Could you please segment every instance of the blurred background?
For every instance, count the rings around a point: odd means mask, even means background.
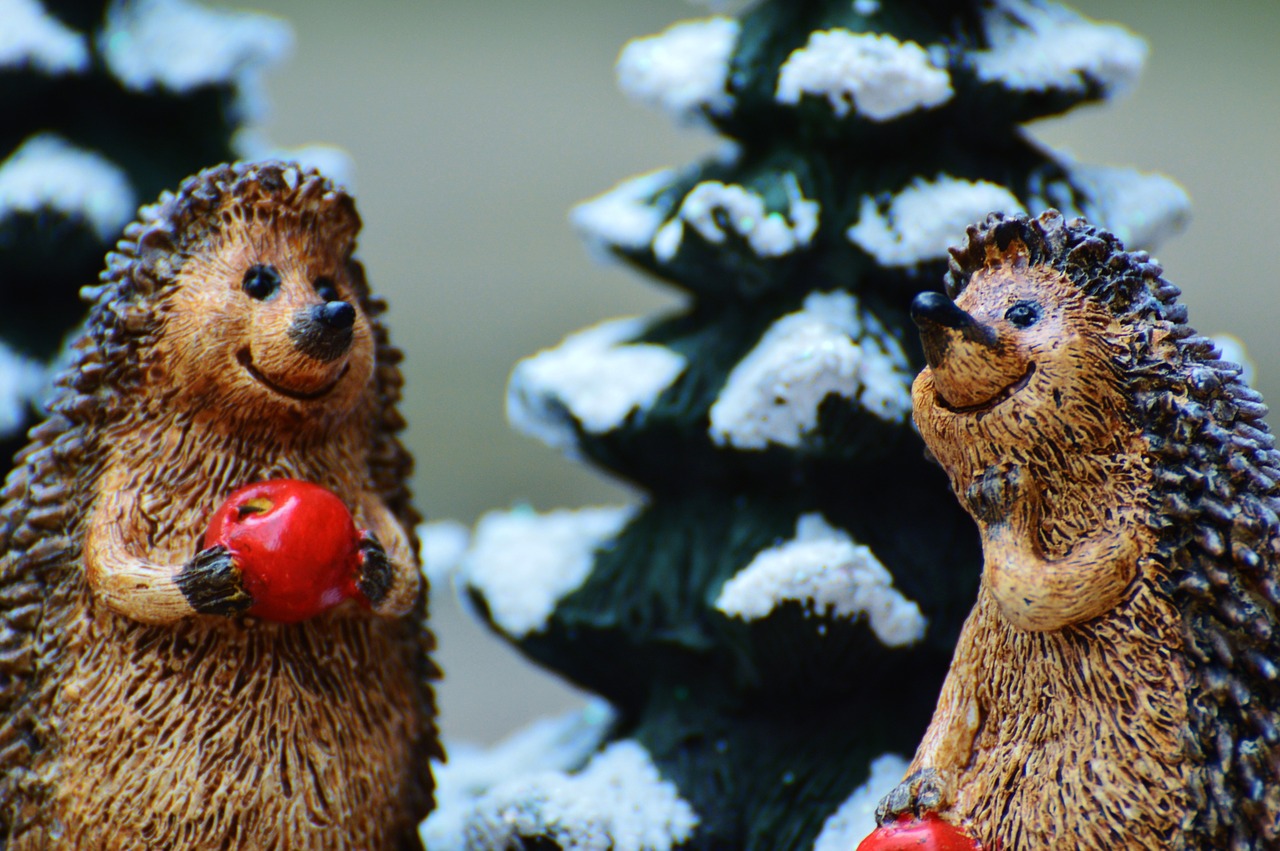
[[[630,104],[615,88],[612,65],[623,43],[707,11],[683,0],[386,0],[359,4],[334,0],[271,0],[257,3],[219,2],[234,9],[249,6],[289,19],[298,38],[293,58],[267,79],[272,114],[264,129],[275,144],[333,143],[355,160],[355,189],[365,224],[360,250],[374,288],[389,299],[392,337],[406,351],[408,442],[417,459],[416,492],[419,506],[432,520],[455,518],[469,525],[484,511],[524,501],[541,510],[634,499],[628,488],[508,430],[503,411],[505,381],[515,361],[603,318],[661,310],[677,297],[639,274],[592,263],[565,221],[570,206],[636,173],[689,161],[713,147],[711,136],[675,130],[664,116]],[[1141,85],[1127,99],[1036,125],[1034,135],[1085,162],[1132,166],[1173,176],[1191,192],[1194,217],[1188,230],[1155,252],[1190,304],[1192,324],[1205,333],[1231,332],[1245,342],[1257,368],[1256,386],[1280,407],[1280,292],[1275,253],[1280,249],[1280,1],[1242,0],[1215,4],[1194,0],[1084,0],[1069,4],[1090,17],[1121,22],[1147,38],[1152,50]],[[583,698],[529,666],[461,612],[448,589],[436,589],[432,614],[446,678],[438,690],[446,738],[493,741],[533,717],[572,706]]]

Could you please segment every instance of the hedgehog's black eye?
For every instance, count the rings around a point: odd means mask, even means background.
[[[320,276],[314,280],[314,288],[321,299],[326,302],[336,301],[340,300],[336,285],[333,279],[328,276]]]
[[[280,275],[273,266],[259,264],[251,267],[247,270],[242,281],[242,287],[245,293],[257,300],[264,301],[269,299],[279,290],[281,283]]]
[[[1036,323],[1040,317],[1040,308],[1035,302],[1027,301],[1018,301],[1005,312],[1005,319],[1016,327],[1026,328]]]

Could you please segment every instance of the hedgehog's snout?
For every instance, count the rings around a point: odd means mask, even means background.
[[[331,362],[345,355],[351,347],[356,316],[355,308],[349,302],[336,300],[303,308],[296,312],[289,329],[289,337],[299,352],[323,362]]]
[[[932,373],[932,383],[940,401],[953,410],[971,410],[993,404],[1011,392],[1033,369],[1015,346],[1003,341],[995,328],[979,321],[942,293],[926,292],[916,296],[911,306],[911,316],[919,328],[926,361]]]
[[[964,341],[988,348],[995,347],[998,337],[993,329],[979,322],[943,293],[929,291],[918,294],[911,304],[910,313],[912,319],[919,328],[927,363],[934,370],[941,366],[953,342]]]

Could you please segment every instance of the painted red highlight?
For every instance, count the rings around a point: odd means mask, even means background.
[[[857,847],[857,851],[983,851],[983,846],[955,826],[943,820],[933,813],[926,813],[918,819],[906,814],[900,815],[895,822],[879,827],[864,839]]]
[[[247,614],[282,623],[293,623],[312,618],[350,598],[362,598],[355,586],[361,561],[358,548],[359,534],[349,510],[334,493],[316,484],[295,480],[274,480],[247,485],[233,492],[212,516],[204,538],[204,548],[221,544],[229,549],[240,571],[242,584],[255,602]]]

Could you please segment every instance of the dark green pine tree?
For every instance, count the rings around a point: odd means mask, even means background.
[[[25,434],[46,384],[49,363],[86,311],[77,291],[96,280],[105,256],[138,207],[202,168],[231,159],[264,155],[267,149],[247,126],[261,117],[263,100],[258,88],[261,71],[284,58],[293,39],[288,25],[274,18],[211,8],[189,0],[10,0],[0,5],[0,175],[0,290],[5,300],[0,316],[0,478],[7,472],[13,452],[26,443]]]
[[[508,411],[514,426],[640,487],[648,496],[633,508],[489,514],[478,526],[461,577],[491,624],[532,660],[608,700],[614,716],[598,752],[578,765],[548,757],[559,772],[503,781],[470,802],[460,843],[470,848],[851,850],[870,829],[873,804],[898,780],[931,714],[956,635],[974,599],[981,561],[976,533],[911,427],[909,385],[924,360],[907,309],[917,291],[939,288],[947,249],[990,211],[1059,209],[1114,230],[1132,247],[1145,247],[1179,223],[1186,196],[1164,178],[1076,164],[1036,143],[1021,125],[1118,92],[1137,77],[1146,49],[1135,36],[1042,0],[766,0],[742,15],[685,22],[625,48],[617,69],[626,93],[728,137],[721,154],[685,169],[645,174],[578,208],[572,218],[589,242],[688,295],[683,310],[659,318],[605,322],[519,364],[512,377]]]

